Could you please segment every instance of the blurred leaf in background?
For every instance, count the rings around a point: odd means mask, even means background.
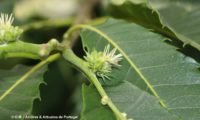
[[[39,17],[49,19],[57,19],[66,18],[75,14],[77,10],[79,4],[78,0],[22,0],[15,4],[14,9],[14,13],[16,16],[16,18],[23,21],[34,17]]]

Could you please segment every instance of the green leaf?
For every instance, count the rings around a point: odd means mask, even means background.
[[[169,120],[168,116],[162,118],[162,113],[166,113],[167,110],[172,118],[169,119],[174,119],[174,115],[176,120],[195,120],[199,119],[200,103],[199,99],[200,91],[200,73],[198,69],[199,65],[195,60],[191,58],[186,56],[178,51],[177,52],[177,48],[169,44],[166,38],[158,34],[152,32],[136,24],[130,23],[123,21],[119,20],[109,19],[107,22],[101,25],[93,27],[87,27],[81,34],[83,42],[83,46],[87,51],[91,51],[92,49],[103,50],[108,43],[112,45],[117,48],[120,53],[124,56],[124,60],[120,64],[123,66],[119,68],[114,68],[112,74],[113,78],[109,81],[108,79],[103,85],[107,88],[111,88],[111,86],[119,86],[122,84],[127,84],[130,86],[122,87],[113,93],[121,93],[117,97],[125,98],[122,104],[128,103],[127,107],[128,106],[132,106],[130,112],[121,105],[117,105],[120,111],[129,113],[128,116],[133,118],[136,120],[160,120],[161,117],[163,120]],[[127,97],[128,92],[134,92],[133,88],[143,90],[137,94],[145,93],[146,97],[139,99],[140,103],[136,102],[139,96],[135,97],[131,94]],[[155,101],[147,104],[143,107],[138,108],[140,112],[138,113],[133,109],[137,109],[134,105],[140,106],[143,101]],[[160,107],[157,112],[153,111],[150,106],[157,106],[155,97],[160,103]],[[116,105],[118,103],[114,101],[117,98],[111,92],[110,96]],[[148,96],[154,95],[154,100],[150,99]],[[149,118],[149,116],[155,116],[155,118]],[[148,113],[148,110],[152,110],[152,112]]]
[[[200,21],[199,23],[200,15],[200,11],[199,13],[200,7],[200,1],[192,0],[164,0],[166,1],[160,0],[150,0],[144,1],[140,0],[140,3],[136,2],[133,0],[128,0],[119,5],[112,4],[107,8],[110,12],[110,14],[118,18],[121,18],[136,22],[147,27],[155,30],[168,36],[172,38],[177,38],[186,44],[189,44],[194,47],[200,50]]]
[[[2,120],[10,120],[14,119],[10,117],[17,115],[25,116],[26,115],[30,115],[32,111],[33,103],[33,102],[36,98],[40,98],[39,84],[43,83],[43,75],[46,70],[46,67],[42,67],[44,68],[40,69],[27,78],[27,79],[16,86],[13,90],[9,92],[9,94],[2,99],[0,101],[0,115]],[[0,69],[0,83],[1,81],[0,88],[0,96],[1,96],[6,92],[8,91],[10,87],[18,81],[18,79],[22,77],[30,68],[31,67],[21,66],[23,65],[19,65],[10,70],[6,70]]]
[[[150,95],[139,89],[133,85],[129,82],[128,83],[127,81],[115,86],[105,87],[105,89],[108,94],[116,105],[116,106],[120,108],[121,111],[127,114],[129,119],[131,118],[135,120],[161,120],[159,119],[166,120],[177,120],[178,118],[172,115],[167,111],[162,108],[159,104],[159,102],[155,97]],[[101,99],[101,98],[94,86],[87,86],[83,85],[83,90],[82,88],[83,96],[83,109],[81,119],[84,120],[114,120],[116,119],[114,115],[108,106],[104,106],[100,103]]]

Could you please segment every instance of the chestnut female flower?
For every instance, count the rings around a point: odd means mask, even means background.
[[[18,40],[23,31],[23,30],[19,28],[12,25],[13,21],[14,21],[14,19],[11,13],[11,15],[1,13],[0,18],[0,44],[8,43],[14,41]]]
[[[120,54],[116,54],[117,49],[115,48],[110,51],[110,45],[108,44],[104,49],[104,51],[102,52],[98,52],[95,50],[94,50],[90,53],[86,52],[86,56],[84,56],[84,57],[88,64],[89,69],[97,75],[97,77],[99,77],[103,79],[104,81],[106,77],[108,79],[109,79],[109,75],[111,72],[113,67],[116,66],[120,66],[119,62],[122,60],[122,55]]]

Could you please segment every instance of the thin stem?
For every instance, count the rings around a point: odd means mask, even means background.
[[[18,80],[7,90],[0,96],[0,101],[1,101],[9,94],[21,83],[23,82],[31,75],[39,69],[45,65],[58,59],[58,57],[59,59],[61,55],[57,53],[57,54],[52,55],[50,56],[46,59],[42,61],[31,69],[23,76]]]
[[[39,59],[39,52],[41,48],[41,45],[34,44],[30,43],[26,43],[22,41],[17,41],[9,43],[8,43],[4,45],[0,45],[0,49],[1,55],[0,53],[0,58],[4,58],[7,59],[5,58],[21,57],[29,58],[34,59]]]
[[[104,96],[105,97],[107,98],[105,102],[106,102],[106,103],[111,109],[119,120],[127,120],[125,116],[123,116],[121,112],[118,109],[113,103],[105,91],[96,77],[96,75],[88,69],[88,64],[83,60],[76,56],[71,49],[66,49],[63,53],[64,58],[69,62],[72,64],[82,72],[88,77],[91,83],[93,83],[97,90],[100,94],[103,100]]]
[[[62,45],[55,39],[51,39],[48,43],[44,44],[38,44],[28,43],[21,41],[20,40],[9,43],[4,44],[0,44],[0,59],[15,58],[20,57],[34,59],[43,59],[49,56],[50,53],[55,50],[60,51],[64,50],[63,49]]]

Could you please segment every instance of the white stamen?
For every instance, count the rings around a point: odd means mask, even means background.
[[[109,53],[110,47],[109,43],[105,48],[104,50],[104,54],[103,54],[105,58],[106,58],[108,62],[115,65],[119,66],[121,66],[117,63],[122,60],[122,54],[119,54],[115,55],[115,54],[117,50],[116,48],[112,49]]]
[[[0,27],[2,25],[11,26],[14,20],[14,18],[12,14],[10,14],[10,16],[7,14],[5,14],[1,13],[0,20]]]

